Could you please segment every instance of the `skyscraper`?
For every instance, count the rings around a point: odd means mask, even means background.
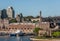
[[[1,18],[2,11],[0,9],[0,20]]]
[[[8,6],[7,11],[8,18],[14,18],[14,11],[13,7],[9,7]]]
[[[2,9],[4,10],[1,10],[1,18],[3,19],[8,17],[6,11],[6,9]]]

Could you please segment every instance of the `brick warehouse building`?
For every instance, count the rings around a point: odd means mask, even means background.
[[[34,27],[35,29],[35,24],[33,23],[13,23],[9,24],[9,25],[6,29],[10,30],[11,31],[15,30],[19,30],[25,33],[33,33]]]

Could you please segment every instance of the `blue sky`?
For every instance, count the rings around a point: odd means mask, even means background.
[[[0,10],[5,8],[5,9],[9,7],[10,6],[12,6],[14,8],[15,12],[15,14],[22,13],[23,13],[24,16],[29,16],[30,15],[35,16],[39,15],[39,11],[41,10],[42,11],[42,15],[43,17],[52,16],[60,16],[60,0],[0,0]]]

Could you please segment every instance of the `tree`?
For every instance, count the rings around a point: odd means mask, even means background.
[[[12,19],[8,22],[12,23],[16,23],[17,22],[16,19]]]
[[[40,16],[36,16],[36,18],[40,18]]]
[[[25,17],[29,19],[30,17],[30,19],[35,17],[31,16],[27,16],[28,17]]]
[[[58,31],[54,32],[52,34],[53,37],[60,37],[60,32]]]
[[[40,29],[39,27],[36,27],[33,32],[36,34],[34,35],[38,35],[38,33]]]
[[[38,20],[36,21],[34,20],[31,22],[36,23],[40,21]]]

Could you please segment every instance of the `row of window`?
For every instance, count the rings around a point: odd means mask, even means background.
[[[5,29],[16,29],[27,30],[28,29],[28,30],[33,28],[4,28]],[[0,28],[0,29],[4,29],[2,28]]]

